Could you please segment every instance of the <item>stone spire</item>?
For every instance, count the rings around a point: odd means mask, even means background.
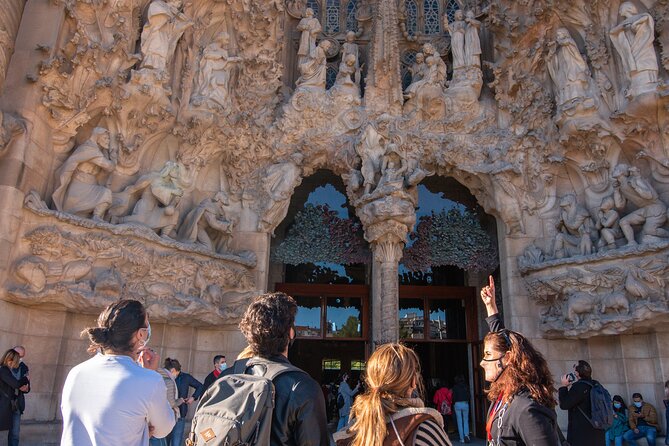
[[[369,61],[369,68],[366,80],[366,91],[365,95],[366,107],[373,112],[385,112],[394,115],[402,114],[402,92],[398,40],[399,42],[399,33],[398,10],[396,0],[376,0],[373,6],[373,16],[374,22]]]

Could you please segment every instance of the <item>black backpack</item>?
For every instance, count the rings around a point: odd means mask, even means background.
[[[582,382],[590,386],[591,417],[588,417],[582,409],[578,407],[579,410],[595,429],[602,430],[607,430],[613,423],[613,415],[612,400],[610,394],[601,384],[596,381],[591,382],[583,380],[578,382]]]
[[[236,361],[229,373],[222,376],[207,389],[200,399],[192,423],[190,433],[186,442],[187,446],[260,445],[265,446],[270,444],[272,418],[275,399],[274,379],[284,373],[294,371],[305,372],[289,363],[274,362],[258,357]],[[256,373],[258,369],[262,369],[262,374],[247,374],[247,370],[257,365],[251,372]]]

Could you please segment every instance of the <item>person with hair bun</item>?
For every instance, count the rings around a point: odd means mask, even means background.
[[[120,300],[111,304],[99,315],[96,327],[88,327],[81,333],[89,338],[90,343],[88,351],[97,355],[74,367],[68,374],[63,389],[61,407],[63,418],[62,446],[104,446],[108,445],[145,446],[149,444],[149,439],[152,435],[158,438],[166,436],[175,424],[175,414],[167,400],[166,387],[161,376],[156,372],[160,359],[158,354],[146,346],[150,339],[151,329],[144,306],[137,300]]]
[[[505,329],[495,301],[495,284],[491,275],[488,284],[481,291],[481,297],[488,314],[486,320],[491,331],[484,337],[484,353],[480,364],[484,371],[486,381],[490,383],[487,395],[492,404],[488,412],[486,427],[488,446],[506,445],[523,445],[560,446],[562,437],[557,425],[555,408],[556,404],[554,382],[547,363],[542,354],[520,333]]]
[[[414,396],[423,392],[420,363],[415,352],[402,344],[390,343],[381,346],[371,355],[367,363],[365,379],[366,391],[357,397],[351,411],[352,423],[346,428],[334,434],[337,446],[388,446],[392,445],[435,446],[450,446],[451,443],[443,429],[443,421],[439,412],[434,409],[424,407],[423,400]]]

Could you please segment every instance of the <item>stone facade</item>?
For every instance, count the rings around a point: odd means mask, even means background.
[[[592,361],[596,377],[617,393],[642,392],[649,402],[660,403],[663,381],[669,378],[669,306],[665,283],[669,278],[669,195],[668,84],[669,4],[662,0],[639,3],[527,0],[429,2],[372,0],[340,4],[335,13],[316,1],[119,0],[5,0],[0,27],[0,272],[0,346],[22,343],[28,348],[34,386],[26,417],[45,421],[58,417],[58,395],[67,369],[86,357],[79,333],[108,302],[122,295],[142,299],[149,308],[162,354],[179,356],[188,370],[204,375],[213,351],[233,356],[244,347],[235,325],[250,296],[268,288],[270,237],[286,215],[294,189],[319,168],[341,176],[372,250],[372,341],[380,343],[398,339],[398,264],[407,235],[416,222],[417,186],[429,175],[452,177],[465,186],[497,221],[504,309],[507,324],[535,339],[557,375],[582,358]]]

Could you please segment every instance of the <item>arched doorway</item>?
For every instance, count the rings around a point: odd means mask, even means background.
[[[290,360],[325,385],[335,382],[340,372],[348,370],[355,382],[364,370],[365,362],[371,351],[370,327],[371,311],[371,255],[361,225],[347,199],[341,179],[328,171],[321,170],[304,180],[294,193],[287,217],[277,229],[271,247],[270,286],[296,297],[299,307],[296,325],[298,337],[289,354]],[[483,211],[466,188],[452,178],[430,177],[418,186],[417,224],[410,236],[399,271],[399,309],[400,339],[413,347],[420,356],[427,390],[426,400],[430,403],[437,384],[452,387],[455,376],[464,375],[472,390],[472,424],[479,426],[483,421],[485,405],[477,364],[479,337],[476,289],[481,276],[473,270],[494,270],[497,264],[495,220]]]

